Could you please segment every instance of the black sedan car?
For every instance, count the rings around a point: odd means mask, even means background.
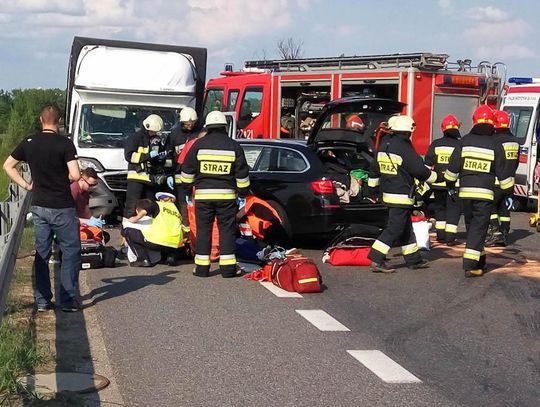
[[[382,99],[367,99],[356,97],[335,100],[326,105],[316,123],[308,141],[259,139],[255,140],[238,140],[243,148],[250,168],[251,188],[255,195],[270,202],[283,219],[283,226],[290,236],[322,234],[330,234],[343,225],[354,223],[378,226],[383,226],[386,220],[386,208],[368,199],[362,189],[346,203],[338,197],[336,185],[346,184],[352,170],[366,171],[373,159],[373,136],[380,123],[386,121],[390,115],[401,112],[403,103]],[[350,126],[353,117],[356,126]]]

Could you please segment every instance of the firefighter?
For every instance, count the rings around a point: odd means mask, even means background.
[[[173,190],[177,198],[177,204],[180,210],[182,216],[183,232],[188,234],[189,230],[189,224],[184,189],[181,183],[181,165],[177,160],[189,140],[196,138],[198,134],[198,130],[196,126],[198,118],[196,111],[190,107],[185,107],[180,111],[179,125],[172,130],[169,136],[169,150],[172,151],[173,165],[173,175],[167,178],[168,187]]]
[[[211,232],[214,218],[217,218],[220,248],[219,264],[222,277],[226,278],[238,276],[241,272],[237,269],[235,251],[237,200],[241,208],[249,191],[250,182],[249,177],[249,170],[243,150],[237,142],[228,137],[226,130],[227,123],[225,115],[217,110],[208,114],[205,123],[207,134],[193,144],[186,156],[182,166],[181,181],[185,188],[188,204],[191,202],[192,186],[195,186],[195,212],[197,236],[194,275],[204,277],[209,276],[211,241]]]
[[[452,245],[456,244],[456,236],[461,209],[461,205],[458,199],[454,196],[450,196],[444,178],[441,182],[435,183],[432,186],[434,197],[432,207],[436,221],[435,226],[437,237],[437,241],[444,242],[448,245]],[[459,131],[460,123],[454,115],[447,115],[442,119],[441,128],[444,136],[433,141],[429,147],[425,159],[425,164],[433,169],[442,178],[448,166],[449,160],[455,148],[459,145],[461,136]]]
[[[414,121],[410,116],[403,115],[393,118],[390,122],[392,134],[381,139],[375,160],[372,164],[368,184],[371,188],[379,186],[382,197],[382,202],[389,208],[387,225],[377,240],[373,244],[368,256],[371,261],[371,271],[376,272],[391,273],[396,270],[386,263],[386,256],[395,242],[400,244],[407,267],[414,269],[429,267],[427,261],[422,259],[417,247],[411,221],[411,215],[415,201],[414,196],[416,192],[415,178],[423,182],[433,183],[437,181],[437,174],[426,167],[421,158],[414,150],[410,138],[416,126]]]
[[[494,205],[490,221],[490,228],[488,232],[488,238],[485,245],[497,245],[506,246],[507,242],[507,237],[510,230],[510,223],[511,219],[510,210],[513,204],[513,199],[511,195],[506,194],[501,190],[499,180],[496,178],[495,188]],[[498,110],[494,112],[495,119],[494,126],[494,133],[493,137],[496,142],[502,145],[504,153],[505,163],[508,167],[507,170],[508,174],[514,177],[519,163],[519,144],[509,129],[510,123],[510,118],[507,112]]]
[[[164,173],[164,167],[167,156],[167,152],[162,139],[158,134],[163,128],[163,120],[159,115],[151,114],[143,122],[143,127],[137,132],[131,135],[126,141],[124,149],[125,158],[128,162],[128,169],[126,195],[126,199],[124,211],[124,217],[128,218],[135,215],[135,205],[138,200],[142,198],[152,199],[154,195],[156,187],[161,181]]]
[[[500,180],[500,189],[506,194],[512,191],[514,182],[513,178],[506,169],[502,145],[492,137],[494,129],[493,125],[495,119],[492,109],[486,105],[482,105],[473,113],[473,126],[469,134],[463,137],[460,144],[455,148],[446,171],[445,176],[450,194],[455,195],[455,184],[459,179],[459,197],[462,201],[467,226],[467,237],[466,246],[463,256],[463,267],[466,277],[476,277],[481,276],[485,273],[486,259],[484,245],[489,225],[494,199],[495,177]]]

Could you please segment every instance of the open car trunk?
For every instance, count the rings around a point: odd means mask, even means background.
[[[325,106],[310,135],[308,143],[321,160],[325,169],[325,177],[333,181],[343,209],[343,223],[355,223],[359,211],[373,211],[373,224],[380,224],[386,217],[386,209],[379,204],[374,203],[366,196],[367,177],[370,165],[374,159],[374,149],[377,130],[382,122],[387,122],[390,116],[401,113],[405,105],[394,100],[356,97],[349,97],[336,100],[329,103]]]

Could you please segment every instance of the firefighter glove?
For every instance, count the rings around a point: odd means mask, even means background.
[[[457,193],[456,189],[452,188],[449,188],[448,190],[448,194],[453,202],[457,201],[456,200]]]
[[[506,197],[504,202],[507,210],[512,210],[514,201],[513,197],[509,196],[507,197]]]
[[[169,189],[173,190],[174,188],[174,180],[173,176],[168,176],[166,180],[167,185],[169,188]]]
[[[237,198],[237,203],[239,211],[240,210],[244,207],[246,203],[246,199],[244,198]]]

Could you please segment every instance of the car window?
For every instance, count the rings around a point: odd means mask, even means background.
[[[206,98],[204,104],[203,113],[203,117],[206,117],[207,114],[212,111],[222,111],[223,103],[224,90],[221,88],[212,88],[207,90],[206,94]]]
[[[298,152],[291,149],[282,148],[278,148],[277,151],[276,167],[275,171],[301,172],[307,169],[308,165],[305,160],[303,156]]]
[[[230,90],[228,94],[228,98],[227,107],[226,111],[234,111],[236,106],[237,98],[238,100],[239,90]]]
[[[503,109],[507,111],[510,117],[510,129],[512,133],[518,140],[519,144],[524,144],[527,137],[528,129],[532,114],[533,110],[532,107],[508,107],[508,106]]]
[[[243,129],[246,126],[255,118],[260,114],[261,110],[261,105],[263,94],[262,88],[247,88],[243,98],[241,106],[237,125],[239,129]]]
[[[264,147],[259,145],[242,145],[248,166],[249,166],[250,170],[253,170],[257,161],[259,158]]]

